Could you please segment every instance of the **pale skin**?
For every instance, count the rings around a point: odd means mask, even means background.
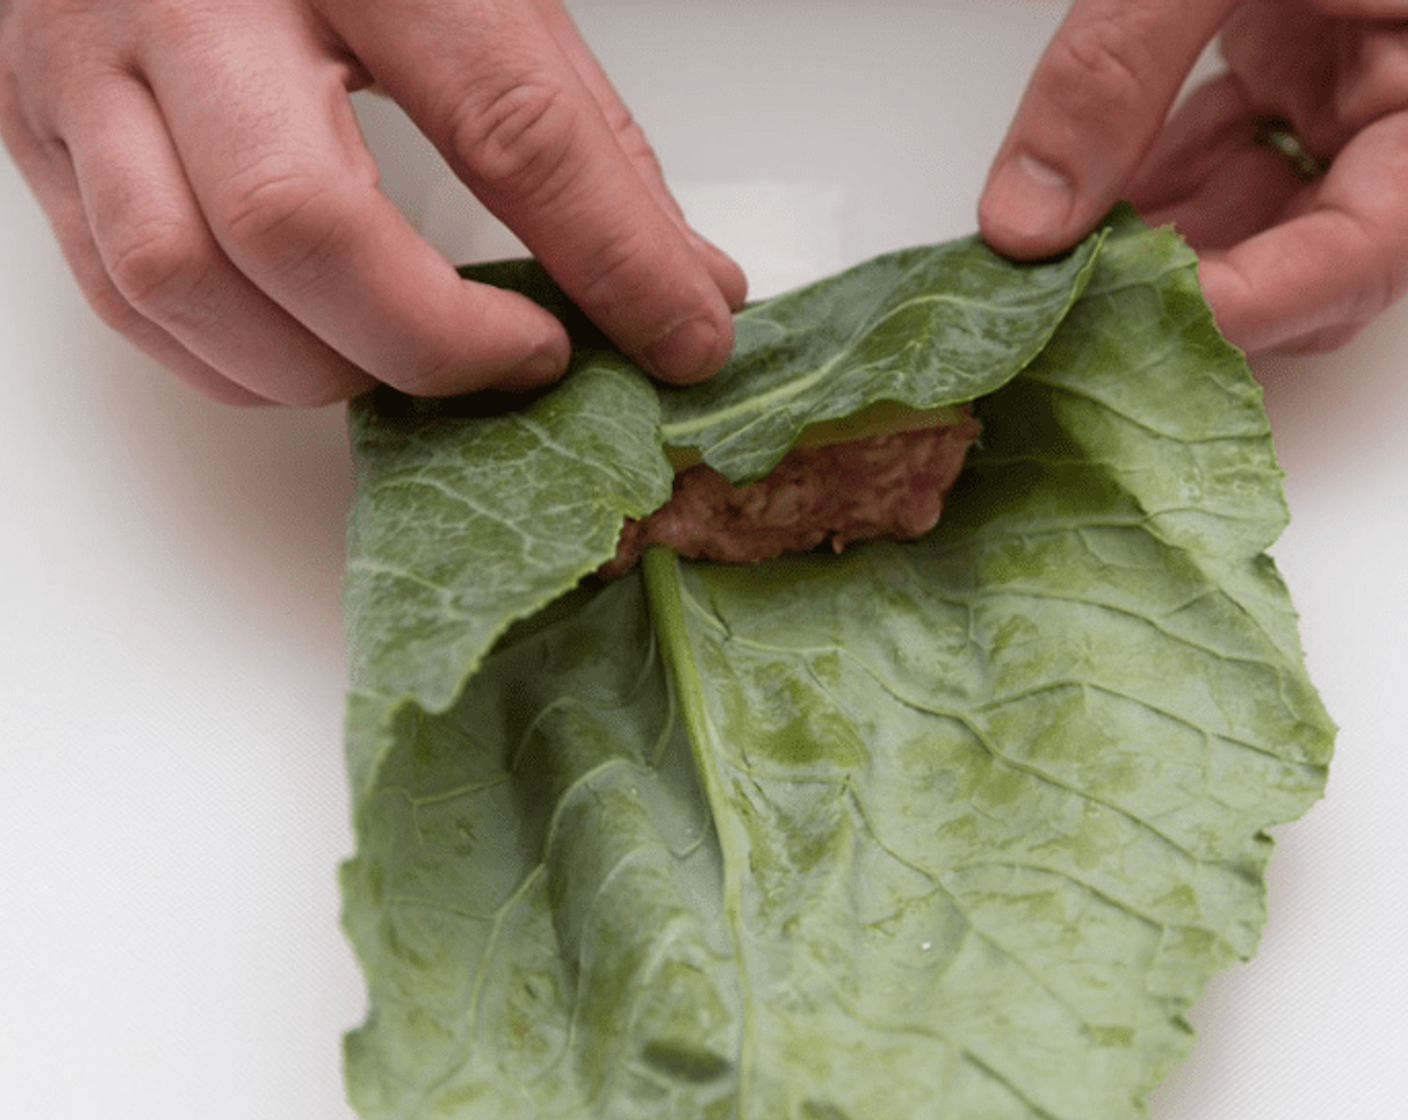
[[[357,127],[348,94],[374,82],[403,106],[469,187],[520,236],[582,307],[628,352],[663,379],[686,382],[709,376],[723,363],[732,344],[731,310],[744,300],[746,285],[738,266],[687,228],[645,140],[556,0],[0,0],[0,133],[48,214],[73,271],[90,302],[108,323],[202,391],[221,400],[316,405],[352,396],[381,381],[425,395],[544,384],[564,372],[569,346],[560,324],[526,298],[462,281],[377,189],[378,172]]]
[[[385,383],[423,396],[550,383],[565,370],[568,344],[559,325],[526,299],[462,281],[377,189],[377,171],[351,113],[350,93],[375,83],[403,107],[474,193],[513,229],[573,297],[622,348],[667,382],[706,379],[725,361],[747,283],[736,265],[684,223],[646,140],[556,0],[0,0],[0,133],[44,208],[85,295],[108,324],[209,396],[234,403],[325,404]],[[1055,254],[1075,243],[1120,197],[1130,197],[1152,222],[1172,221],[1200,252],[1202,283],[1224,333],[1248,351],[1342,344],[1404,292],[1408,270],[1408,0],[1075,0],[1023,98],[980,201],[979,228],[995,249],[1021,259]],[[1307,183],[1258,138],[1258,120],[1283,116],[1328,172]],[[1220,32],[1229,73],[1197,92],[1171,120],[1168,112],[1200,52]]]
[[[1092,227],[1115,200],[1128,196],[1151,223],[1172,222],[1199,252],[1203,289],[1226,336],[1248,351],[1329,349],[1345,343],[1408,290],[1408,0],[1076,0],[1034,75],[993,166],[980,206],[980,229],[995,248],[1018,257],[1038,257],[1063,249]],[[1306,183],[1286,159],[1258,140],[1258,123],[1270,115],[1285,119],[1327,172]],[[1195,60],[1218,32],[1227,70],[1191,94],[1169,120],[1168,114]]]

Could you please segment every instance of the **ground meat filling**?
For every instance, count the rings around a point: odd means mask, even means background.
[[[880,537],[912,539],[930,531],[939,519],[945,496],[961,471],[968,449],[980,433],[979,422],[972,418],[952,426],[891,433],[850,442],[792,450],[766,478],[738,487],[707,465],[695,466],[677,475],[672,500],[646,518],[626,522],[615,560],[602,568],[603,575],[619,575],[633,568],[647,548],[658,544],[684,557],[731,563],[750,563],[827,544],[838,552],[852,542]]]

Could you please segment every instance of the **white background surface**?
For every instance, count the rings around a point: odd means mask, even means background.
[[[193,395],[109,333],[83,305],[34,203],[9,163],[0,163],[0,769],[0,1117],[28,1120],[351,1120],[341,1089],[339,1035],[362,1017],[362,984],[339,930],[334,868],[352,846],[340,745],[343,674],[339,590],[348,475],[341,412],[227,411]],[[1152,1099],[1153,1120],[1401,1120],[1408,1112],[1408,969],[1402,949],[1407,921],[1408,603],[1408,308],[1400,308],[1336,355],[1259,363],[1295,521],[1275,551],[1300,609],[1311,670],[1342,729],[1328,799],[1280,836],[1271,878],[1271,918],[1258,959],[1219,978],[1197,1009],[1198,1048]],[[970,233],[980,182],[1028,73],[1065,6],[1038,2],[899,3],[756,0],[577,2],[583,28],[706,224],[768,283],[898,246]],[[442,238],[483,234],[444,225],[455,205],[429,152],[388,105],[363,102],[364,122],[382,159],[387,191]]]

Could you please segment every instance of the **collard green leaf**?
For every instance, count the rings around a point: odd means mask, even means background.
[[[345,921],[369,980],[372,1014],[347,1040],[349,1094],[365,1117],[527,1120],[953,1118],[968,1120],[1123,1120],[1143,1115],[1142,1099],[1189,1045],[1184,1013],[1213,973],[1253,951],[1263,919],[1268,827],[1299,815],[1321,794],[1333,731],[1304,672],[1291,603],[1265,550],[1285,522],[1279,477],[1258,392],[1240,357],[1217,336],[1181,244],[1120,217],[1084,289],[1036,360],[978,404],[986,432],[937,529],[925,538],[733,569],[650,554],[642,571],[603,587],[583,585],[494,625],[493,648],[479,652],[414,596],[399,629],[395,604],[361,613],[388,629],[373,642],[348,719],[374,729],[352,743],[359,852],[344,868]],[[364,452],[363,499],[384,479],[413,478],[426,446],[401,432]],[[405,537],[421,488],[358,510],[356,546]],[[465,535],[406,565],[444,564],[445,579],[474,581]],[[433,664],[439,708],[424,702],[402,648]],[[612,478],[608,492],[650,495]]]

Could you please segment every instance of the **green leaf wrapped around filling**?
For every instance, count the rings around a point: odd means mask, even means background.
[[[359,476],[346,590],[354,673],[347,728],[358,850],[344,868],[345,923],[369,980],[371,1014],[346,1042],[350,1096],[365,1117],[520,1120],[969,1118],[980,1120],[1124,1120],[1190,1044],[1184,1014],[1213,973],[1254,951],[1263,916],[1269,826],[1296,818],[1321,794],[1334,733],[1303,668],[1293,608],[1266,550],[1285,524],[1285,505],[1259,393],[1241,357],[1218,336],[1183,244],[1120,213],[1072,256],[1035,267],[1000,261],[975,239],[893,255],[742,313],[738,354],[718,382],[682,391],[655,386],[578,322],[578,358],[563,385],[504,415],[474,416],[466,402],[416,402],[378,392],[352,410]],[[937,528],[922,539],[731,568],[649,553],[642,568],[606,586],[581,579],[612,555],[619,526],[667,499],[674,470],[663,448],[687,446],[734,479],[757,477],[809,427],[887,401],[929,410],[975,399],[985,433]],[[573,317],[533,268],[506,265],[493,273]]]

